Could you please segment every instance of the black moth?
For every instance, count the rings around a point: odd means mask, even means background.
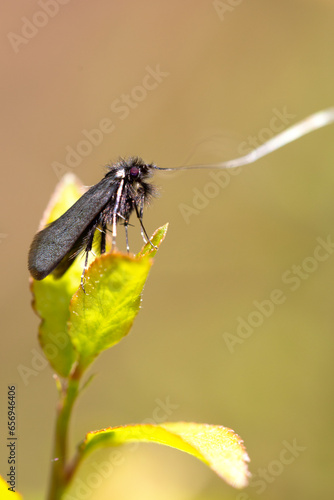
[[[220,163],[208,165],[196,165],[171,168],[162,168],[152,164],[146,164],[140,158],[134,157],[127,160],[122,159],[117,163],[109,167],[109,171],[101,181],[92,187],[71,207],[59,218],[37,234],[33,240],[30,248],[28,262],[29,270],[34,279],[40,280],[52,273],[57,278],[61,277],[67,270],[81,251],[86,251],[84,272],[87,266],[89,253],[92,249],[93,240],[96,229],[100,229],[101,233],[100,252],[104,253],[106,249],[106,231],[109,224],[112,228],[112,245],[115,246],[117,222],[122,222],[125,226],[127,249],[129,251],[127,230],[130,216],[134,211],[139,220],[144,241],[150,241],[143,224],[143,210],[145,205],[155,193],[155,187],[146,181],[153,175],[154,170],[172,171],[177,170],[186,170],[196,168],[208,168],[229,169],[253,163],[259,159],[309,133],[334,122],[334,107],[313,114],[275,136],[246,155]]]
[[[115,243],[117,222],[122,222],[125,227],[127,248],[129,251],[128,236],[128,227],[130,215],[135,212],[139,220],[144,241],[150,241],[142,221],[144,206],[155,193],[155,187],[146,181],[151,177],[156,166],[152,164],[146,164],[139,158],[135,157],[127,160],[122,159],[110,167],[108,172],[102,180],[92,187],[72,206],[60,217],[35,235],[30,248],[28,260],[28,267],[32,277],[38,280],[42,280],[51,273],[57,278],[61,277],[69,268],[78,254],[85,250],[86,254],[84,272],[87,266],[89,252],[91,251],[95,232],[99,227],[101,233],[100,253],[104,253],[106,249],[106,235],[107,225],[112,227],[113,247]]]

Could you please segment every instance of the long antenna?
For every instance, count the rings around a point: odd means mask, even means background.
[[[298,139],[316,130],[326,126],[334,122],[334,107],[333,107],[317,112],[311,115],[280,133],[246,155],[233,159],[219,163],[206,165],[205,164],[185,166],[181,166],[172,168],[165,168],[154,166],[155,169],[165,171],[196,169],[213,169],[211,168],[223,169],[234,168],[253,163],[259,159]]]

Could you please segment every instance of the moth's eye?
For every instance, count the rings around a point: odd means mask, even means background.
[[[136,167],[131,167],[130,172],[130,176],[134,178],[136,178],[139,174],[139,169]]]

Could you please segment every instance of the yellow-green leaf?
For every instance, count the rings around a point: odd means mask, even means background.
[[[39,340],[45,355],[56,372],[64,377],[68,375],[76,356],[68,333],[67,324],[69,317],[69,304],[72,296],[79,285],[83,264],[81,259],[77,259],[61,279],[55,279],[51,274],[41,281],[31,279],[31,288],[33,295],[33,306],[41,321],[39,329]],[[84,191],[82,184],[73,174],[66,174],[57,186],[44,213],[39,229],[41,229],[64,213],[68,208],[74,204]]]
[[[114,252],[96,258],[85,274],[84,290],[80,287],[74,295],[70,305],[70,314],[69,331],[72,341],[79,355],[79,367],[84,370],[100,352],[119,342],[129,331],[138,312],[140,307],[142,291],[152,264],[151,255],[157,250],[149,244],[151,251],[146,245],[137,257]],[[151,240],[156,246],[160,245],[166,235],[167,225],[156,230]]]
[[[167,223],[156,230],[153,234],[150,240],[152,242],[147,242],[143,247],[139,253],[138,252],[137,257],[141,257],[148,256],[153,257],[156,253],[160,245],[165,238],[167,231],[168,227],[168,223]],[[151,243],[153,243],[153,247]]]
[[[157,443],[172,447],[190,454],[201,460],[229,484],[237,488],[247,487],[249,474],[247,464],[249,459],[241,439],[234,431],[222,426],[182,422],[166,423],[157,425],[149,424],[136,424],[104,429],[88,433],[84,441],[79,448],[80,461],[93,451],[105,447],[116,446],[134,441]]]
[[[22,496],[17,492],[16,491],[14,492],[7,489],[11,486],[0,476],[0,496],[1,500],[22,500]]]

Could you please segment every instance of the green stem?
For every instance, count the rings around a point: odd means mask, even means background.
[[[72,409],[79,392],[79,383],[82,374],[77,370],[72,373],[72,374],[68,380],[67,386],[62,388],[62,392],[58,403],[56,424],[54,446],[53,460],[51,474],[51,479],[48,500],[60,500],[68,484],[69,480],[67,469],[68,465],[68,443],[69,425]]]

